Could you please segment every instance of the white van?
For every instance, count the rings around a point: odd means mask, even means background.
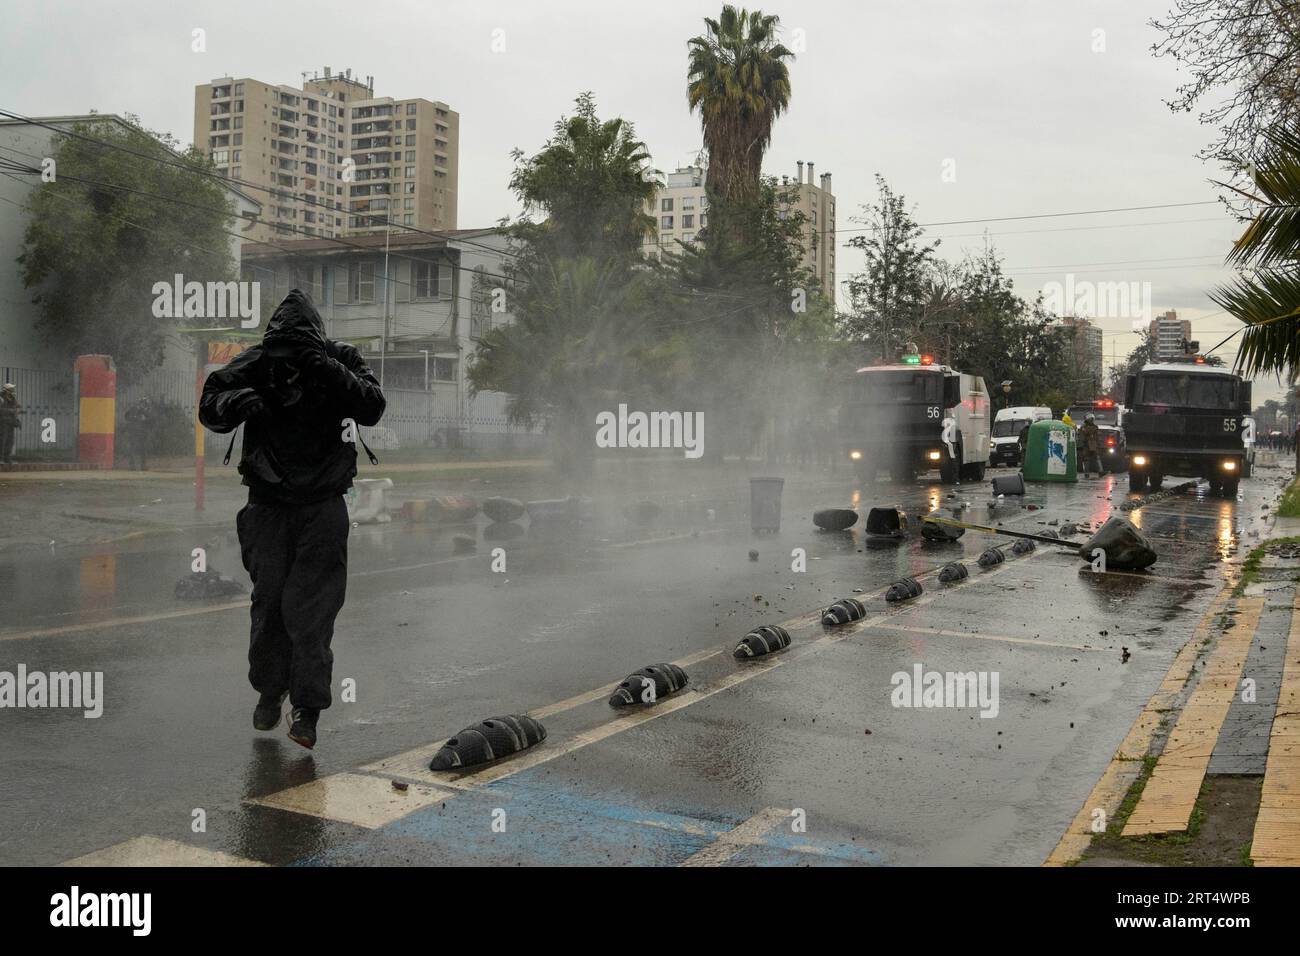
[[[991,436],[989,466],[1007,465],[1014,467],[1020,465],[1020,451],[1018,440],[1021,430],[1027,425],[1040,420],[1050,420],[1053,416],[1050,408],[1043,406],[1016,406],[1002,409],[996,413]]]

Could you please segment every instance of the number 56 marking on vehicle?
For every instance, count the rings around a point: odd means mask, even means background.
[[[927,406],[927,417],[931,419],[936,419],[941,417],[942,411],[941,406]]]

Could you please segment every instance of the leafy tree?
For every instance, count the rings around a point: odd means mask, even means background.
[[[678,331],[678,347],[668,384],[675,398],[706,411],[714,439],[706,447],[706,455],[719,461],[729,440],[736,452],[748,449],[777,414],[787,412],[792,394],[816,399],[819,390],[804,383],[799,390],[773,389],[772,382],[793,380],[820,384],[823,377],[815,373],[825,362],[824,346],[833,328],[832,306],[817,286],[815,276],[801,264],[805,216],[790,209],[794,191],[779,187],[773,177],[764,177],[753,196],[722,199],[710,207],[710,221],[695,243],[663,256],[662,265],[678,304],[670,323]],[[718,226],[720,206],[726,206],[726,221],[740,225],[735,229]]]
[[[512,234],[534,254],[564,257],[623,257],[639,260],[645,238],[655,230],[655,220],[645,209],[655,196],[658,183],[648,166],[650,158],[644,143],[637,139],[633,125],[619,117],[604,122],[598,117],[593,96],[588,92],[577,96],[575,115],[558,120],[552,138],[535,157],[525,158],[521,150],[514,150],[516,165],[509,186],[524,205],[524,217],[513,225]],[[540,212],[546,218],[536,223],[527,218]]]
[[[27,224],[19,260],[23,281],[42,311],[37,326],[45,341],[69,357],[92,352],[111,355],[122,378],[129,382],[162,362],[165,339],[178,320],[153,316],[153,284],[183,274],[186,281],[227,281],[239,278],[225,230],[233,216],[228,190],[209,175],[216,170],[199,149],[181,149],[172,136],[147,131],[132,116],[128,126],[102,118],[72,126],[73,135],[57,135],[53,140],[54,180],[40,183],[25,204]],[[145,161],[122,150],[159,157],[167,162]]]
[[[512,422],[531,426],[545,422],[556,439],[557,464],[565,473],[580,474],[589,469],[594,449],[595,413],[637,394],[645,367],[653,365],[654,318],[662,292],[657,274],[640,267],[642,242],[653,221],[644,211],[656,185],[642,173],[649,156],[630,124],[620,118],[602,122],[590,94],[582,94],[574,116],[561,118],[553,136],[536,156],[526,159],[517,151],[511,187],[526,210],[524,217],[507,227],[515,254],[504,285],[516,323],[489,330],[467,372],[472,391],[497,390],[509,393],[508,416]],[[527,217],[540,213],[546,218],[536,222]]]
[[[1200,107],[1200,122],[1218,127],[1217,137],[1202,155],[1240,166],[1257,151],[1263,136],[1271,129],[1300,119],[1300,5],[1292,0],[1175,0],[1174,8],[1164,17],[1150,22],[1164,37],[1152,47],[1156,56],[1170,56],[1191,74],[1168,105],[1176,112],[1191,112]]]
[[[709,161],[706,186],[711,202],[752,200],[759,189],[763,157],[770,140],[775,119],[788,107],[791,90],[787,62],[795,55],[776,40],[779,17],[725,5],[718,19],[705,18],[706,33],[689,40],[688,102],[692,112],[698,109]]]
[[[1002,271],[1002,260],[990,244],[979,254],[967,257],[959,269],[961,309],[954,341],[954,362],[960,369],[982,375],[990,388],[1005,380],[1012,380],[1020,404],[1059,404],[1064,394],[1068,405],[1081,384],[1072,380],[1072,351],[1067,332],[1056,324],[1056,317],[1042,310],[1041,300],[1029,305],[1014,292],[1013,283]]]
[[[1107,394],[1118,401],[1123,401],[1126,390],[1126,380],[1128,375],[1134,374],[1151,361],[1151,343],[1148,338],[1131,351],[1123,364],[1112,367],[1109,373],[1107,388]]]
[[[940,241],[927,244],[921,238],[923,232],[901,194],[894,193],[882,176],[876,174],[879,202],[863,207],[863,215],[853,220],[867,226],[868,232],[854,236],[847,244],[862,252],[866,260],[865,270],[850,277],[848,285],[853,310],[841,320],[840,334],[845,338],[870,344],[881,359],[892,359],[903,344],[916,338],[926,303],[938,289],[926,289],[926,282],[935,266],[934,252]],[[930,302],[936,310],[926,316],[949,318],[941,302]]]

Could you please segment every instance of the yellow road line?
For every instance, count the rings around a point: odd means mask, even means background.
[[[1093,826],[1099,822],[1103,829],[1107,820],[1116,813],[1130,788],[1140,775],[1142,758],[1146,756],[1163,712],[1169,708],[1186,685],[1190,677],[1203,640],[1209,633],[1214,621],[1231,598],[1231,587],[1225,586],[1210,605],[1190,638],[1175,657],[1161,683],[1133,724],[1100,778],[1052,852],[1044,862],[1044,866],[1064,866],[1080,858],[1094,836]]]
[[[1251,855],[1256,866],[1300,866],[1300,592],[1296,593],[1285,656],[1285,662],[1280,691],[1269,739],[1269,748],[1259,810],[1253,835]]]
[[[1242,671],[1265,601],[1262,597],[1242,599],[1239,604],[1241,611],[1233,628],[1222,636],[1208,659],[1191,697],[1185,705],[1136,806],[1126,822],[1122,835],[1131,836],[1182,831],[1186,829],[1224,720],[1239,686]]]

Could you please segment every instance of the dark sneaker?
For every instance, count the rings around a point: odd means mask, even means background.
[[[253,723],[256,730],[261,731],[271,731],[279,725],[282,715],[282,705],[287,696],[287,691],[277,694],[262,694],[254,710]]]
[[[316,729],[319,711],[314,709],[306,708],[294,708],[291,717],[291,726],[288,733],[289,738],[300,745],[308,749],[313,749],[317,737]]]

